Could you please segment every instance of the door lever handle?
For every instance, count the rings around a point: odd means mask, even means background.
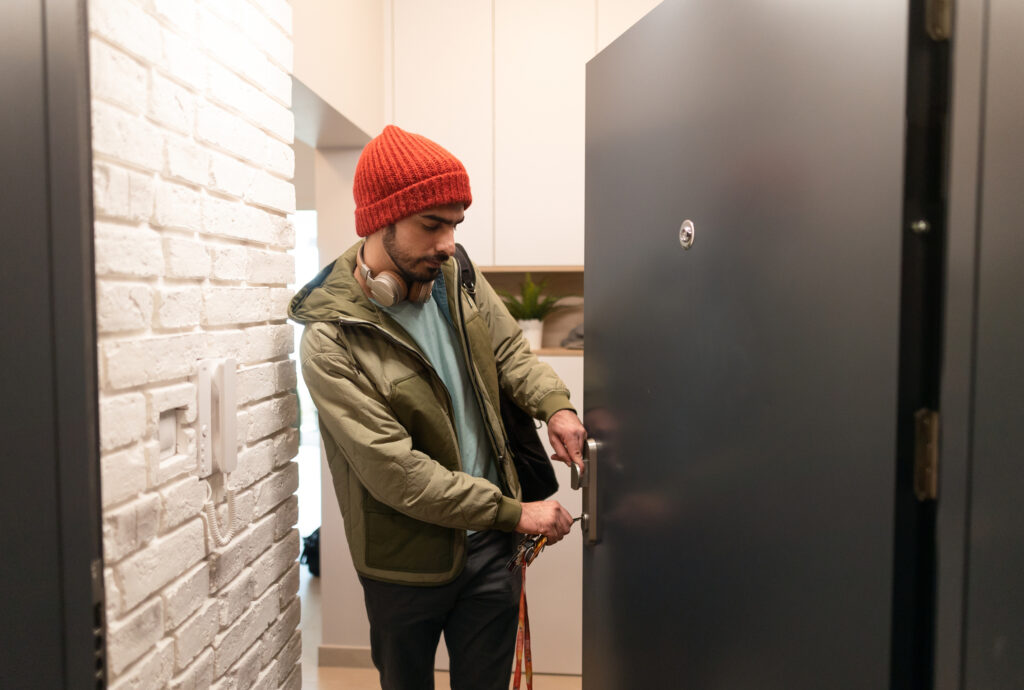
[[[583,513],[581,523],[581,527],[587,544],[596,544],[599,540],[597,529],[598,525],[597,516],[597,480],[598,452],[601,447],[601,443],[595,439],[588,438],[583,450],[583,472],[579,475],[573,473],[573,488],[583,488]]]

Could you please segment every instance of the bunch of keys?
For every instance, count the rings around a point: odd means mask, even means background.
[[[522,535],[519,539],[515,552],[513,556],[506,565],[507,569],[511,572],[515,572],[517,569],[531,565],[544,548],[547,542],[547,538],[542,535]],[[582,516],[573,519],[573,523],[580,521]]]
[[[513,556],[506,565],[507,569],[511,572],[515,572],[518,568],[529,566],[536,558],[544,548],[547,542],[546,536],[541,535],[522,535],[519,540],[515,552]]]

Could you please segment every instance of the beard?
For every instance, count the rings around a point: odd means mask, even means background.
[[[395,237],[396,232],[395,225],[390,225],[383,230],[383,247],[394,264],[403,280],[410,285],[415,282],[429,282],[435,279],[440,271],[440,268],[430,266],[425,262],[432,261],[442,263],[448,259],[448,255],[441,253],[424,257],[405,252],[398,247]]]

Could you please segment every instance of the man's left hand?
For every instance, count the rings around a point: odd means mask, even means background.
[[[575,463],[582,473],[583,468],[582,449],[587,437],[586,431],[575,412],[568,409],[564,409],[557,412],[549,418],[547,424],[550,443],[555,452],[551,459],[561,461],[569,465]]]

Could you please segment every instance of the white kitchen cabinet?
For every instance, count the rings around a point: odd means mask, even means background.
[[[493,214],[493,117],[492,20],[491,3],[477,0],[446,0],[442,1],[394,0],[392,13],[393,36],[392,70],[393,86],[390,96],[393,110],[393,124],[436,141],[460,159],[469,173],[474,201],[455,237],[478,263],[491,263],[494,249]]]
[[[495,0],[494,51],[495,265],[562,265],[583,263],[584,182],[585,62],[594,55],[596,42],[595,3],[591,0]]]

